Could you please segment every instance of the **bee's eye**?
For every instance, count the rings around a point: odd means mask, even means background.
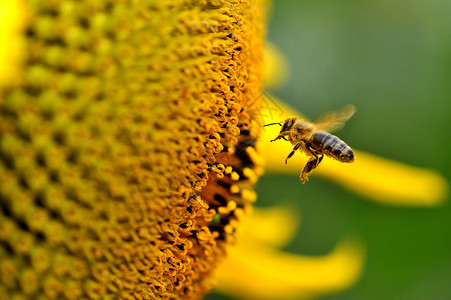
[[[290,121],[285,122],[281,130],[281,132],[287,131],[291,126],[292,124],[292,120],[288,120]]]

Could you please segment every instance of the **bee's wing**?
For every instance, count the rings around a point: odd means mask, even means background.
[[[329,132],[338,130],[342,128],[344,124],[356,111],[355,106],[351,105],[347,105],[335,111],[327,112],[319,116],[314,122],[315,125],[318,129]]]

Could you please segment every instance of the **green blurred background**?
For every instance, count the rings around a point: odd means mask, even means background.
[[[354,148],[413,165],[436,170],[450,180],[451,174],[451,0],[423,1],[418,0],[324,1],[309,0],[299,1],[273,1],[268,34],[268,40],[277,45],[286,56],[290,69],[289,81],[278,89],[270,92],[293,106],[312,119],[321,113],[350,103],[356,105],[358,112],[338,135]],[[350,235],[361,237],[367,248],[367,258],[362,277],[357,284],[343,292],[318,298],[323,300],[376,299],[418,300],[423,299],[451,299],[451,208],[449,199],[443,206],[432,208],[421,208],[385,206],[351,194],[335,184],[313,176],[307,184],[301,185],[297,176],[265,174],[257,184],[258,206],[291,205],[302,213],[302,225],[295,240],[283,250],[304,255],[323,255],[329,253],[340,239]],[[209,300],[230,298],[213,293],[205,298]],[[281,153],[281,165],[285,155]]]

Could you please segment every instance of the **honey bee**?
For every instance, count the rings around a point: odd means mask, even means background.
[[[354,152],[348,145],[336,136],[329,133],[328,131],[334,131],[342,128],[344,124],[356,111],[355,106],[348,105],[336,111],[328,112],[318,117],[313,123],[294,117],[286,119],[283,124],[278,122],[264,125],[264,126],[279,125],[282,127],[277,137],[270,142],[273,142],[279,139],[283,139],[292,143],[294,147],[285,160],[285,165],[289,158],[298,150],[305,153],[310,158],[304,167],[300,174],[300,180],[304,183],[308,180],[308,176],[321,162],[325,155],[344,163],[350,163],[354,161]]]

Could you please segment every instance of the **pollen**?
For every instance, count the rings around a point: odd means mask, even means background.
[[[26,1],[27,20],[17,17],[10,33],[25,41],[17,53],[24,53],[22,63],[8,64],[8,56],[0,50],[0,73],[11,72],[11,76],[0,76],[0,266],[0,298],[93,299],[199,299],[212,288],[211,274],[225,255],[227,247],[234,241],[240,218],[254,200],[251,196],[255,180],[263,172],[256,142],[262,132],[258,122],[261,93],[263,26],[263,4],[258,1],[183,1],[75,1]]]
[[[231,175],[231,179],[234,181],[238,181],[240,177],[238,173],[236,172],[232,172]]]

